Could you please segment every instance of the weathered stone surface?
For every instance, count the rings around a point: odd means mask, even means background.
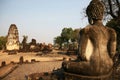
[[[98,0],[92,0],[89,5],[86,12],[87,12],[88,18],[89,19],[93,21],[89,23],[91,24],[81,30],[80,33],[79,46],[78,55],[78,59],[75,61],[67,61],[63,62],[63,69],[66,70],[64,71],[69,73],[76,74],[86,76],[99,76],[106,75],[110,73],[113,67],[113,60],[112,60],[116,52],[116,32],[112,29],[104,26],[102,22],[102,20],[104,12],[104,7],[102,3]],[[82,79],[85,80],[87,79]],[[96,78],[95,80],[97,80]]]
[[[86,11],[87,17],[88,15],[88,20],[90,24],[93,24],[93,19],[96,20],[102,20],[104,15],[104,7],[103,3],[98,0],[92,0],[88,6]]]
[[[18,30],[15,24],[11,24],[8,32],[7,38],[6,49],[9,50],[19,50],[19,37]]]

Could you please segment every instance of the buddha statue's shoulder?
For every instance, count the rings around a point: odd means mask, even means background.
[[[105,26],[107,27],[105,27],[111,36],[114,35],[116,35],[116,31],[112,28]]]
[[[89,31],[89,27],[86,27],[80,30],[80,34],[87,34]]]
[[[80,30],[80,35],[90,35],[91,32],[94,31],[94,27],[91,25],[89,25],[85,27]]]
[[[106,26],[103,27],[110,33],[116,33],[116,32],[113,28]]]
[[[87,26],[80,30],[80,32],[84,33],[88,33],[90,30],[95,29],[94,26],[90,25],[87,25]]]

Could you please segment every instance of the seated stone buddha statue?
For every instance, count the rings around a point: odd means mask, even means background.
[[[112,29],[103,25],[102,21],[104,14],[104,7],[103,3],[98,0],[92,0],[86,10],[86,13],[88,17],[88,20],[90,24],[81,30],[80,31],[79,35],[80,37],[79,42],[78,59],[76,59],[80,61],[64,61],[62,65],[62,67],[66,73],[67,72],[77,74],[93,76],[96,76],[108,74],[112,69],[113,65],[113,58],[116,52],[116,32]]]

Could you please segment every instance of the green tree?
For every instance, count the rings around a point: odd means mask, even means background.
[[[75,45],[78,41],[79,33],[80,29],[76,29],[74,30],[71,28],[63,28],[60,36],[55,37],[54,40],[54,44],[58,44],[60,47],[58,48],[62,49],[62,46],[67,49],[69,48],[69,41],[70,43],[71,41],[70,45],[72,43],[75,43]]]
[[[80,29],[76,29],[73,31],[72,40],[70,41],[74,42],[78,42]]]
[[[62,31],[61,36],[63,39],[63,41],[69,43],[69,39],[70,41],[73,37],[73,29],[71,28],[63,28]]]
[[[6,44],[7,40],[6,36],[0,36],[0,50],[1,50],[6,48]]]
[[[54,38],[54,44],[58,44],[60,46],[59,49],[62,49],[63,39],[61,36],[58,36]]]

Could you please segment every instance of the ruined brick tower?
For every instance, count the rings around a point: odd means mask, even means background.
[[[18,30],[15,24],[11,24],[9,29],[7,37],[6,50],[19,50],[19,35]]]

